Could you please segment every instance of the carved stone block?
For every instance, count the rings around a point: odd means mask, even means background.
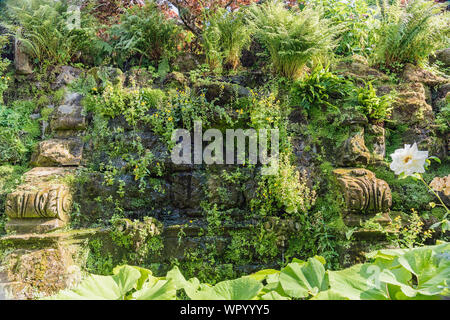
[[[34,219],[34,221],[42,221],[39,219],[58,219],[62,221],[67,221],[72,205],[72,196],[70,187],[60,179],[62,177],[73,172],[73,169],[59,168],[34,168],[24,175],[24,183],[19,186],[15,191],[7,195],[5,213],[11,219]]]
[[[377,179],[374,173],[369,170],[360,168],[341,168],[333,171],[336,176],[339,183],[345,199],[347,213],[358,213],[362,214],[384,212],[388,211],[392,203],[391,191],[389,185],[383,180]]]
[[[20,219],[27,218],[57,218],[65,221],[70,209],[72,202],[71,194],[69,188],[63,185],[53,185],[37,190],[21,190],[8,194],[6,204],[6,213],[9,218],[16,218]]]

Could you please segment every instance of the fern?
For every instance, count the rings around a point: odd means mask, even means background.
[[[300,11],[295,11],[286,9],[281,1],[270,1],[260,5],[253,5],[249,11],[249,25],[253,27],[256,35],[268,49],[271,57],[272,63],[276,71],[283,76],[293,79],[299,78],[304,72],[306,63],[310,61],[318,61],[330,54],[336,43],[336,36],[341,27],[338,25],[333,26],[330,20],[323,18],[322,11],[320,8],[306,8]]]
[[[378,2],[381,14],[381,23],[377,33],[377,39],[375,45],[375,49],[374,62],[391,68],[406,63],[421,64],[433,52],[448,43],[449,27],[449,12],[444,13],[441,6],[431,1],[417,0],[412,0],[405,5],[400,4],[397,0],[391,6],[385,0],[382,2]]]
[[[145,58],[147,62],[151,62],[155,65],[163,59],[169,59],[175,57],[177,52],[177,46],[179,42],[180,32],[178,27],[172,19],[167,19],[154,2],[148,2],[144,7],[137,6],[127,9],[121,17],[121,23],[113,26],[110,32],[111,37],[113,40],[111,44],[119,67],[134,59],[139,59],[140,66]]]
[[[41,63],[58,65],[65,64],[76,59],[83,50],[90,50],[90,46],[98,40],[93,29],[89,27],[86,21],[82,21],[81,25],[86,27],[72,30],[68,28],[68,16],[70,12],[66,1],[38,0],[11,0],[7,2],[7,12],[11,22],[7,27],[22,43],[26,52],[33,58]]]
[[[211,14],[206,14],[208,23],[203,34],[203,42],[205,50],[207,62],[212,70],[220,69],[222,65],[223,61],[233,69],[233,70],[237,68],[242,50],[244,48],[250,43],[250,33],[244,22],[242,11],[238,12],[229,12],[221,7],[217,11]]]

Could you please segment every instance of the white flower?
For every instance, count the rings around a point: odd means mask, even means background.
[[[419,151],[415,142],[412,146],[405,144],[404,149],[397,149],[392,155],[391,153],[392,162],[390,165],[391,170],[393,170],[396,175],[403,173],[407,176],[411,175],[414,173],[425,173],[425,167],[424,169],[425,162],[428,157],[428,151]]]

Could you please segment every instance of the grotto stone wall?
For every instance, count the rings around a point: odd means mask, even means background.
[[[113,255],[117,261],[131,251],[140,252],[147,243],[158,237],[162,242],[162,251],[154,256],[138,256],[136,261],[167,263],[172,259],[184,260],[187,250],[214,244],[219,255],[229,242],[234,231],[249,229],[258,225],[259,221],[243,219],[243,213],[250,209],[249,203],[255,197],[260,167],[248,168],[237,166],[174,165],[171,161],[166,146],[150,127],[140,126],[137,131],[127,123],[122,115],[108,121],[108,128],[112,133],[111,139],[121,139],[126,145],[138,136],[143,147],[156,155],[149,167],[154,167],[159,163],[164,169],[164,175],[152,175],[153,183],[142,190],[132,174],[123,174],[119,178],[123,183],[124,197],[117,197],[120,187],[116,184],[108,185],[102,172],[90,172],[84,168],[92,163],[109,162],[118,169],[127,165],[120,157],[112,159],[97,149],[93,142],[83,138],[92,123],[93,114],[86,114],[81,104],[82,93],[68,91],[61,105],[55,107],[48,122],[52,138],[41,141],[31,159],[31,164],[34,168],[25,174],[24,181],[7,199],[6,213],[9,218],[7,228],[14,233],[0,239],[0,246],[5,253],[0,274],[0,287],[14,298],[31,298],[38,294],[48,295],[75,284],[79,280],[93,242],[97,240],[102,244],[97,250],[104,256]],[[378,213],[383,213],[379,223],[387,224],[390,220],[388,215],[392,202],[389,185],[367,169],[367,165],[381,165],[386,154],[386,133],[383,125],[371,123],[359,114],[349,114],[342,125],[348,127],[348,134],[342,144],[326,146],[333,168],[337,186],[345,204],[342,213],[345,224],[350,227],[358,226],[362,220],[373,218]],[[396,89],[399,93],[393,112],[392,128],[405,123],[409,126],[403,142],[417,141],[443,155],[448,155],[448,137],[440,137],[433,128],[433,109],[448,95],[449,87],[445,81],[410,67],[405,70],[404,83],[397,85],[388,84],[388,76],[368,67],[366,62],[356,59],[352,63],[340,66],[343,76],[365,80],[378,79],[377,88],[380,94]],[[264,82],[262,74],[256,73],[248,76],[217,79],[217,83],[197,86],[194,90],[205,90],[207,98],[224,105],[236,97],[248,96],[250,84]],[[310,187],[321,181],[314,181],[318,175],[317,150],[321,147],[313,144],[306,135],[298,134],[291,139],[297,169],[306,171]],[[203,203],[220,208],[230,216],[226,223],[220,226],[223,231],[212,240],[205,230],[208,226],[208,218],[204,213]],[[379,233],[368,230],[360,230],[354,234],[358,241],[343,255],[360,260],[368,242],[382,242],[386,239]],[[278,246],[286,246],[282,236],[285,231],[303,232],[286,218],[262,226],[275,232],[280,239]],[[123,74],[119,69],[107,68],[112,80],[125,83],[147,83],[146,75]],[[63,67],[53,88],[65,87],[81,75],[81,71],[70,67]],[[107,219],[118,205],[129,219],[121,219],[110,229],[90,228]],[[239,182],[227,182],[222,175],[223,171],[231,173],[239,167],[243,177]],[[186,79],[171,73],[161,86],[185,84]],[[308,121],[296,110],[289,117],[290,122],[301,125]],[[133,242],[127,246],[119,246],[116,238],[118,234],[129,236]],[[66,226],[76,218],[77,231],[69,230]],[[248,271],[262,266],[256,260],[254,266],[240,266]],[[217,121],[211,127],[224,125]],[[89,70],[96,77],[98,70]],[[124,130],[114,133],[114,127]],[[104,201],[113,198],[113,202]]]

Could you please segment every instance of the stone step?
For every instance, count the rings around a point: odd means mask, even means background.
[[[15,191],[7,195],[5,212],[10,220],[6,226],[7,229],[19,233],[26,233],[32,230],[36,232],[41,231],[48,231],[55,228],[59,228],[64,226],[68,220],[72,205],[72,191],[68,183],[63,178],[70,174],[75,173],[76,168],[44,167],[37,167],[24,174],[24,182],[15,189]],[[28,220],[22,222],[18,222],[18,220]],[[51,221],[56,219],[57,221]]]
[[[40,142],[31,159],[31,165],[35,167],[44,167],[67,166],[79,166],[82,160],[83,144],[82,140],[76,136],[72,138],[64,139],[51,139]]]

